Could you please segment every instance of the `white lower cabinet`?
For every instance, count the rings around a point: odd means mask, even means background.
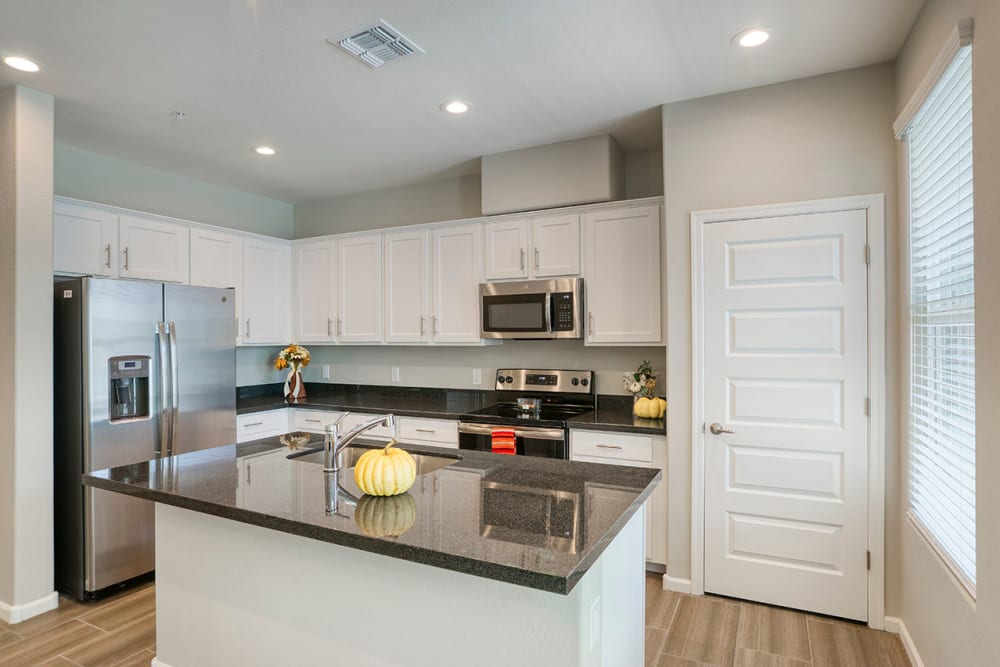
[[[575,461],[661,469],[665,472],[666,460],[666,436],[658,436],[570,429],[570,458]],[[667,527],[666,482],[664,478],[646,502],[646,561],[666,566]],[[600,503],[600,493],[592,496],[592,502]],[[589,508],[588,511],[601,511],[598,506]]]
[[[237,415],[236,421],[237,427],[237,443],[249,441],[267,437],[273,437],[289,432],[289,409],[281,409]]]
[[[291,421],[294,430],[320,434],[325,433],[326,426],[340,421],[340,429],[341,435],[347,433],[358,426],[379,415],[375,413],[346,413],[342,411],[324,410],[315,410],[294,408]],[[387,441],[396,436],[396,429],[381,426],[366,430],[361,437],[378,440]]]
[[[116,277],[118,272],[116,231],[117,215],[104,209],[56,200],[54,204],[53,233],[53,267],[55,273],[62,273]]]
[[[458,431],[458,422],[453,420],[443,420],[407,417],[397,418],[398,438],[402,443],[409,443],[424,444],[441,447],[459,448]]]

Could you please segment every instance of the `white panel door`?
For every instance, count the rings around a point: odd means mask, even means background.
[[[184,224],[130,215],[120,215],[119,220],[119,230],[121,255],[120,276],[124,278],[133,278],[182,283],[189,283],[189,226]]]
[[[645,343],[659,343],[661,339],[660,266],[660,209],[656,205],[636,208],[600,210],[583,215],[584,239],[584,268],[587,316],[586,344]]]
[[[288,344],[291,334],[291,301],[289,297],[291,285],[291,249],[287,242],[271,241],[256,237],[246,237],[243,244],[243,333],[242,342],[248,344]]]
[[[101,276],[117,277],[117,247],[114,237],[117,215],[104,210],[56,200],[54,207],[53,232],[53,272]]]
[[[432,281],[433,299],[432,340],[437,343],[475,343],[481,341],[480,334],[479,284],[482,279],[482,251],[481,226],[477,224],[465,224],[454,228],[438,229],[433,232],[433,274]]]
[[[704,319],[703,323],[705,446],[705,591],[859,620],[867,619],[867,494],[868,490],[867,343],[867,213],[862,210],[707,224],[704,231]]]
[[[532,249],[531,264],[533,277],[538,278],[554,276],[572,276],[580,274],[580,215],[570,214],[534,219],[532,223]]]
[[[241,321],[243,288],[242,284],[243,240],[240,235],[193,227],[190,231],[190,281],[192,285],[227,288],[231,287],[235,288],[235,314],[234,333],[237,343],[241,341],[242,333]]]
[[[429,233],[424,231],[387,234],[384,238],[384,275],[385,279],[384,310],[385,343],[419,343],[428,342],[430,337],[430,250]]]
[[[381,341],[382,282],[381,284],[382,235],[368,235],[341,239],[338,243],[338,301],[339,309],[338,338],[341,343],[376,343]]]
[[[332,342],[335,338],[336,301],[335,278],[335,241],[325,240],[298,244],[295,247],[295,284],[294,295],[296,307],[295,324],[297,342]]]
[[[485,241],[485,276],[487,280],[527,278],[529,274],[528,268],[529,260],[529,222],[525,220],[507,220],[488,224],[483,225]]]

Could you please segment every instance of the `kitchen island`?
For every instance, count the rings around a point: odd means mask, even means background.
[[[86,484],[156,501],[157,664],[166,666],[221,665],[642,665],[644,590],[643,504],[661,478],[659,470],[507,456],[404,444],[407,450],[421,455],[421,473],[407,496],[387,499],[361,498],[349,467],[342,472],[339,487],[310,450],[290,451],[275,438],[176,456],[86,475]]]

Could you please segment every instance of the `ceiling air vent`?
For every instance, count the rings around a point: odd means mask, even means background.
[[[425,51],[383,20],[378,21],[354,29],[344,34],[328,38],[328,42],[341,48],[370,67],[377,68],[390,61],[423,52]]]

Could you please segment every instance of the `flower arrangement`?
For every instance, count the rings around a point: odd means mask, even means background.
[[[305,348],[299,345],[293,343],[288,346],[279,352],[274,364],[275,370],[280,371],[290,367],[292,373],[297,373],[303,368],[309,365],[311,358],[309,351]]]
[[[653,373],[651,365],[649,361],[643,360],[634,373],[625,374],[623,377],[623,383],[625,390],[637,398],[642,397],[655,397],[656,377]]]

